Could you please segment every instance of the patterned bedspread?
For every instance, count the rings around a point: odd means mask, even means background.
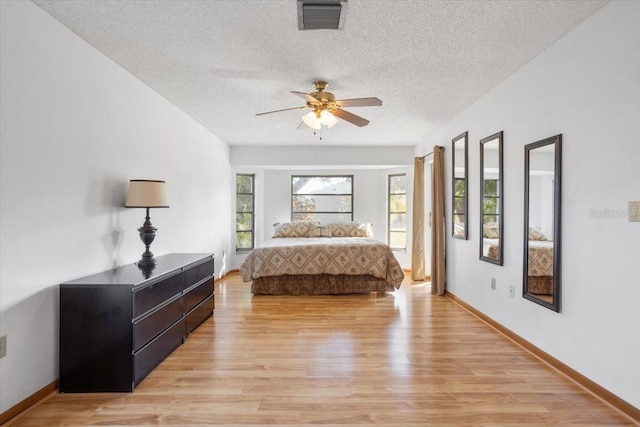
[[[553,276],[553,241],[529,241],[528,258],[528,276]]]
[[[268,240],[252,251],[241,265],[240,269],[244,282],[266,276],[324,274],[369,275],[386,280],[390,284],[398,288],[404,278],[404,273],[392,252],[389,246],[374,239],[361,237],[335,237],[327,238],[323,237],[313,238],[302,237],[298,238],[275,238]]]

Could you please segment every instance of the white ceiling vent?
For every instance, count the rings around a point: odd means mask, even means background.
[[[298,26],[299,30],[330,29],[343,29],[347,6],[347,0],[297,0],[298,18]]]

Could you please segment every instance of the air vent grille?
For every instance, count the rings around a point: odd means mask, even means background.
[[[332,29],[343,29],[347,1],[325,0],[297,0],[298,10],[298,26],[299,30]]]

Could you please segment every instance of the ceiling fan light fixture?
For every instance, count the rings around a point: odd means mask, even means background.
[[[312,129],[317,130],[321,129],[321,122],[314,111],[312,111],[302,116],[302,120],[306,125]]]
[[[323,110],[320,114],[320,123],[330,128],[332,127],[340,121],[333,115],[333,114],[326,110]]]

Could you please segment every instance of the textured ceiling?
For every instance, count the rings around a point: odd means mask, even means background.
[[[103,53],[231,145],[317,145],[319,136],[304,126],[297,131],[303,111],[297,110],[256,117],[255,113],[304,105],[304,101],[288,91],[313,92],[312,81],[321,78],[329,81],[329,89],[339,99],[375,96],[383,101],[382,107],[355,107],[346,109],[371,121],[367,127],[359,128],[344,121],[322,133],[322,143],[328,145],[413,145],[423,141],[427,135],[535,57],[604,5],[606,1],[502,0],[443,1],[349,0],[344,29],[298,31],[296,0],[128,1],[56,1],[34,0],[36,4]]]

